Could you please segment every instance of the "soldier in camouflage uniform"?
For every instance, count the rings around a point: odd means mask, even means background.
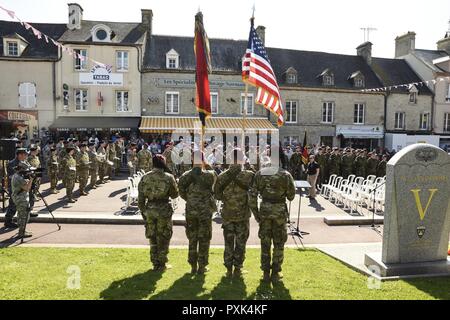
[[[89,159],[89,155],[87,151],[87,144],[84,143],[81,145],[79,159],[78,163],[79,163],[77,170],[79,179],[79,185],[80,195],[83,196],[89,195],[87,191],[86,193],[86,188],[89,178],[90,163]]]
[[[274,168],[264,168],[257,172],[253,180],[249,195],[249,205],[259,225],[259,237],[261,241],[261,268],[264,273],[264,281],[270,280],[270,270],[272,270],[272,280],[277,282],[282,276],[281,272],[284,255],[284,245],[287,240],[287,222],[289,218],[289,213],[287,208],[286,199],[290,201],[294,199],[296,192],[294,180],[290,173],[280,168],[278,170]],[[258,196],[262,196],[262,201],[258,209]],[[273,242],[273,253],[271,258],[271,248]]]
[[[302,166],[303,162],[302,161],[302,157],[301,148],[297,146],[294,153],[293,153],[289,162],[289,167],[291,171],[290,172],[294,179],[300,180],[300,179],[302,172]]]
[[[355,160],[354,167],[354,172],[357,177],[366,177],[367,157],[367,153],[365,150],[359,152]]]
[[[67,151],[68,141],[64,140],[63,142],[63,146],[60,149],[58,153],[58,162],[60,163],[59,178],[63,180],[64,168],[63,169],[64,161],[64,160],[67,154]],[[64,181],[63,182],[64,184]]]
[[[325,169],[327,161],[327,157],[324,152],[325,151],[323,147],[319,147],[318,152],[318,153],[315,158],[320,167],[319,176],[317,184],[321,187],[323,183],[325,185],[326,173]]]
[[[92,189],[96,189],[97,180],[99,168],[99,159],[96,151],[95,150],[95,143],[89,143],[88,146],[89,148],[88,153],[90,165],[89,170],[90,182],[89,187]]]
[[[107,157],[106,153],[107,143],[106,141],[103,141],[97,151],[97,155],[99,160],[99,166],[98,171],[99,179],[98,184],[104,184],[105,182],[105,177],[107,169],[108,164],[107,163]]]
[[[111,139],[106,150],[107,158],[106,176],[110,179],[112,178],[114,171],[115,173],[116,155],[115,145],[114,143]]]
[[[376,177],[377,172],[377,168],[379,161],[376,153],[372,153],[369,153],[369,158],[367,161],[367,168],[366,172],[367,176],[371,175],[375,175]]]
[[[15,168],[15,173],[12,177],[11,184],[12,182],[12,195],[11,196],[17,209],[18,226],[19,226],[18,238],[22,239],[31,237],[33,235],[26,231],[26,226],[28,222],[29,218],[30,210],[30,204],[29,199],[30,193],[31,187],[32,189],[33,178],[26,178],[20,173],[25,171],[30,167],[24,162],[20,162]]]
[[[377,177],[384,177],[386,174],[387,156],[388,155],[384,155],[383,154],[382,159],[378,164],[377,169]]]
[[[166,146],[165,151],[164,149],[163,155],[166,159],[167,166],[171,173],[175,175],[176,171],[176,167],[174,162],[173,161],[172,156],[172,152],[174,148],[174,146],[173,142],[169,142]]]
[[[135,173],[136,175],[137,169],[138,159],[136,150],[137,146],[136,143],[131,143],[131,145],[127,152],[127,163],[129,170],[129,176],[132,177]]]
[[[327,163],[328,167],[329,174],[330,176],[334,174],[338,175],[339,177],[340,173],[340,162],[338,152],[338,148],[333,148],[333,150],[331,153]]]
[[[249,235],[249,221],[251,214],[248,204],[248,193],[255,174],[251,170],[242,170],[243,158],[242,152],[238,150],[237,163],[233,165],[226,171],[219,175],[214,189],[216,199],[223,202],[223,207],[221,213],[223,221],[222,226],[225,244],[224,259],[224,264],[227,269],[227,277],[232,275],[234,265],[234,276],[240,276],[245,258],[246,245]]]
[[[74,147],[70,145],[66,148],[67,154],[64,160],[64,178],[63,178],[65,189],[66,187],[66,193],[67,199],[69,203],[75,203],[76,201],[73,197],[73,190],[75,186],[76,174],[76,161],[73,156],[75,151]]]
[[[142,171],[147,172],[151,171],[152,167],[152,155],[150,151],[148,149],[148,145],[149,144],[145,143],[142,149],[137,153],[138,161],[137,167],[137,171],[139,171],[144,170]]]
[[[213,170],[202,170],[203,155],[199,152],[193,152],[193,159],[194,167],[182,175],[179,180],[179,185],[180,195],[186,202],[186,234],[189,241],[189,248],[188,261],[191,266],[191,270],[192,274],[204,274],[207,270],[210,242],[212,235],[212,216],[217,210],[214,194],[213,187],[217,177]]]
[[[153,265],[155,271],[164,271],[167,267],[168,256],[170,240],[173,234],[172,225],[172,220],[173,208],[170,199],[174,199],[178,197],[178,189],[176,181],[173,175],[165,172],[166,166],[164,156],[158,155],[153,158],[153,170],[144,176],[138,186],[139,193],[138,198],[138,205],[142,215],[146,224],[146,236],[150,243],[150,259]]]
[[[116,153],[115,164],[115,175],[119,175],[121,166],[122,164],[123,144],[121,140],[122,139],[117,139],[115,142],[115,149]]]
[[[353,174],[352,173],[353,167],[353,158],[348,148],[347,147],[344,151],[344,153],[341,158],[340,167],[341,176],[345,179],[347,179],[349,175]]]
[[[30,148],[30,154],[27,160],[28,163],[34,168],[41,168],[41,165],[39,157],[39,150],[37,146],[33,144]],[[38,199],[38,191],[40,187],[41,182],[40,178],[36,177],[33,182],[30,195],[30,206],[32,207],[34,206],[34,202]]]
[[[50,189],[52,194],[56,194],[60,192],[55,188],[57,188],[58,180],[58,170],[59,168],[58,157],[56,153],[56,149],[55,147],[51,147],[49,156],[47,162],[47,171],[50,182]]]

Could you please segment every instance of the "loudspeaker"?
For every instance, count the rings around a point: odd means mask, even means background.
[[[0,160],[13,160],[15,157],[16,145],[16,141],[12,140],[0,140]]]

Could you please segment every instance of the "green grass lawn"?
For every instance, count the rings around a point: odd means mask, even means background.
[[[402,281],[383,282],[380,289],[368,289],[368,278],[356,272],[339,262],[315,250],[300,251],[292,249],[286,250],[283,282],[273,286],[261,283],[261,272],[259,268],[259,249],[249,249],[245,266],[247,272],[242,280],[236,279],[231,281],[223,277],[225,270],[222,264],[223,250],[217,249],[211,250],[210,259],[210,271],[204,276],[190,276],[186,249],[171,249],[169,260],[173,268],[163,274],[151,272],[147,249],[71,249],[49,248],[11,248],[0,250],[0,299],[238,299],[450,299],[450,278],[433,278]],[[80,289],[68,289],[67,283],[73,283],[72,265],[81,270]]]

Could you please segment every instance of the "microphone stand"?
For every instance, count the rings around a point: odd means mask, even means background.
[[[381,234],[381,231],[379,230],[380,226],[375,224],[376,199],[376,192],[378,189],[386,184],[386,181],[384,181],[384,182],[380,184],[373,187],[374,188],[370,190],[369,194],[373,193],[373,202],[372,219],[372,223],[369,227],[370,228],[376,232],[380,234]],[[368,226],[358,226],[361,227],[366,227]]]

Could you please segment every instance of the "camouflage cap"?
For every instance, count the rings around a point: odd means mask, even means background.
[[[17,148],[16,150],[16,154],[20,154],[22,153],[27,154],[28,152],[26,148]]]
[[[30,148],[30,151],[37,151],[38,150],[36,145],[31,145],[33,146],[30,146],[29,150]]]

